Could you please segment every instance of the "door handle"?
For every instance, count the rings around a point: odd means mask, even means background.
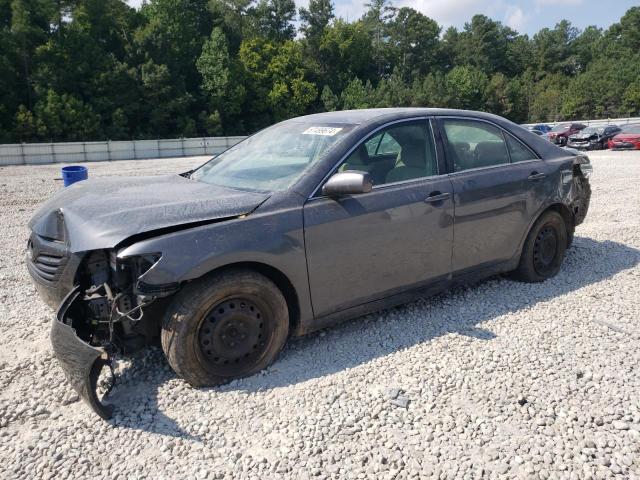
[[[425,203],[433,203],[442,201],[448,199],[451,195],[451,193],[447,192],[442,193],[440,192],[434,192],[424,199]]]
[[[543,179],[546,177],[546,174],[533,171],[528,177],[528,180],[533,181]]]

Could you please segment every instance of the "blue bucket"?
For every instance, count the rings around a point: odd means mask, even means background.
[[[66,166],[62,168],[62,176],[65,188],[79,181],[86,180],[88,177],[88,169],[83,166]]]

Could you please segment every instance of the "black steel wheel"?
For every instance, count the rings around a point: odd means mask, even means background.
[[[183,288],[176,296],[165,314],[161,336],[162,346],[169,363],[178,374],[194,386],[210,386],[220,384],[236,378],[252,375],[265,368],[274,361],[286,342],[289,324],[288,308],[282,292],[268,278],[250,270],[232,270],[206,277]]]
[[[533,244],[533,266],[537,273],[542,276],[548,276],[554,267],[554,262],[558,253],[558,235],[553,225],[547,224],[538,232]]]
[[[559,271],[563,262],[569,239],[566,225],[562,216],[555,211],[547,211],[535,222],[525,241],[518,267],[512,274],[516,279],[527,282],[541,282],[556,275]]]
[[[205,362],[221,376],[228,376],[241,375],[246,370],[251,368],[268,347],[268,342],[272,335],[275,325],[264,314],[260,304],[260,299],[239,298],[235,297],[225,300],[215,305],[204,318],[199,328],[198,339],[201,354]]]

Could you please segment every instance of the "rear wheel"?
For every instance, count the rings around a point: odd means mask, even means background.
[[[565,222],[561,215],[554,211],[547,211],[537,220],[528,235],[521,256],[518,268],[514,271],[514,277],[519,280],[527,282],[541,282],[556,275],[561,267],[568,244],[568,236]]]
[[[236,378],[252,375],[267,367],[274,361],[286,342],[289,320],[287,304],[282,294],[275,284],[261,274],[247,270],[236,270],[214,275],[188,285],[179,292],[165,313],[161,337],[162,346],[169,363],[176,373],[194,386],[210,386],[220,384]]]

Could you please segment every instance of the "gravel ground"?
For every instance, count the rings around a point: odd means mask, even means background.
[[[523,284],[499,278],[366,317],[289,343],[279,361],[261,374],[220,388],[194,390],[174,375],[156,347],[118,365],[122,377],[112,396],[120,407],[112,422],[101,421],[73,394],[49,348],[48,332],[53,313],[38,300],[23,263],[28,220],[41,201],[61,188],[57,166],[0,167],[0,226],[5,236],[0,251],[0,477],[5,478],[225,478],[541,478],[640,478],[640,293],[640,152],[594,153],[593,198],[587,221],[577,229],[575,243],[559,276],[542,284]],[[183,171],[200,162],[200,158],[90,164],[91,176]]]

